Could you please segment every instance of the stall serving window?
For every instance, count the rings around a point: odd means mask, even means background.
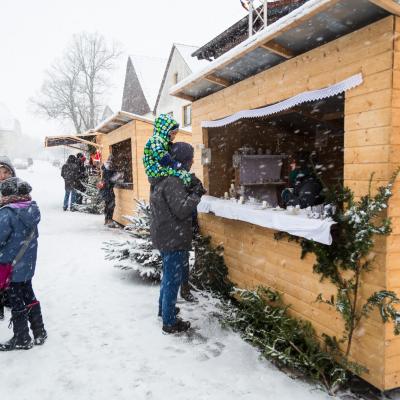
[[[128,139],[117,143],[111,146],[111,152],[114,157],[114,163],[117,171],[122,174],[122,179],[116,185],[117,188],[128,189],[133,189],[133,179],[132,160],[132,156],[131,139]]]
[[[242,119],[232,124],[222,127],[205,129],[208,149],[211,154],[207,171],[210,196],[220,197],[236,195],[248,200],[266,201],[273,206],[287,206],[287,199],[281,197],[285,188],[290,188],[298,175],[298,171],[317,177],[319,182],[331,187],[343,182],[344,152],[344,93],[322,100],[303,104],[271,116],[253,119]],[[306,208],[311,199],[300,202],[301,208]]]

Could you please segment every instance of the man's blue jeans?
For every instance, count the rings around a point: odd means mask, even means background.
[[[159,307],[160,308],[163,321],[163,325],[171,326],[175,324],[176,321],[175,308],[178,293],[182,280],[182,273],[189,261],[189,251],[174,251],[172,252],[161,252],[163,263],[163,275],[160,288]]]
[[[68,209],[69,201],[70,196],[71,198],[71,208],[75,202],[76,204],[76,192],[73,188],[72,190],[65,190],[64,202],[63,205],[64,209]]]

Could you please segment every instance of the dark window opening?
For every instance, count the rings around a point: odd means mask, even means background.
[[[132,158],[131,139],[128,139],[115,144],[111,146],[111,152],[114,157],[114,163],[117,171],[123,174],[122,181],[117,183],[115,187],[119,188],[128,189],[133,189],[133,181]]]
[[[344,168],[344,94],[327,99],[301,105],[274,115],[258,119],[244,119],[226,127],[208,129],[208,147],[211,152],[211,161],[208,167],[209,194],[221,198],[229,189],[233,183],[237,192],[245,190],[246,195],[262,200],[267,199],[267,194],[276,203],[282,204],[280,196],[283,189],[288,186],[291,169],[291,160],[300,153],[306,154],[315,168],[315,172],[327,187],[331,188],[343,184]],[[243,173],[244,168],[248,174]],[[279,156],[278,165],[276,160]]]

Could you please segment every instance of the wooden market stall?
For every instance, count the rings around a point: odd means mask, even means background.
[[[240,286],[250,288],[260,285],[272,287],[280,291],[294,316],[311,321],[317,333],[340,337],[343,330],[342,318],[329,305],[314,302],[319,292],[328,297],[336,292],[336,288],[313,273],[314,258],[310,256],[300,260],[300,248],[296,243],[274,240],[274,232],[290,222],[271,216],[270,220],[261,222],[260,214],[240,211],[240,205],[219,207],[218,198],[228,191],[231,183],[237,187],[242,183],[235,160],[249,158],[279,156],[281,168],[273,180],[248,183],[276,186],[287,179],[286,156],[300,149],[314,153],[325,166],[324,177],[332,182],[343,183],[351,188],[357,197],[367,194],[371,173],[375,173],[372,183],[373,190],[386,183],[400,161],[400,4],[390,0],[312,0],[215,60],[205,69],[185,79],[171,90],[173,95],[193,101],[193,143],[196,149],[195,173],[204,180],[210,196],[206,205],[201,209],[200,219],[203,232],[211,235],[215,243],[222,244],[231,279]],[[363,322],[357,332],[351,358],[369,369],[363,378],[384,391],[400,386],[400,337],[394,336],[391,324],[384,324],[376,312]],[[393,227],[392,235],[376,240],[374,270],[364,277],[362,288],[363,300],[378,290],[393,290],[400,296],[400,183],[397,181],[388,211]],[[298,226],[285,229],[300,236],[307,237]],[[329,233],[330,226],[318,227]],[[242,148],[253,149],[249,155]],[[333,238],[324,236],[327,244]],[[280,202],[278,194],[274,202]]]
[[[148,139],[153,133],[153,121],[149,119],[133,114],[121,111],[117,113],[96,127],[95,131],[101,134],[98,139],[98,143],[102,146],[102,157],[103,163],[111,152],[114,156],[114,161],[118,170],[124,172],[124,182],[117,185],[114,190],[116,197],[116,207],[114,213],[114,220],[124,225],[128,222],[124,218],[125,215],[132,215],[135,209],[135,199],[140,200],[148,200],[150,187],[147,178],[142,161],[143,151],[145,145]],[[183,141],[191,143],[191,132],[180,130],[175,141]]]

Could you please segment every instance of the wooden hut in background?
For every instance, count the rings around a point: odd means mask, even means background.
[[[150,187],[147,178],[142,161],[144,147],[148,139],[153,133],[153,121],[143,117],[122,111],[117,113],[96,127],[96,133],[100,134],[96,142],[102,147],[102,158],[103,163],[111,153],[114,155],[114,161],[118,170],[124,172],[124,182],[117,185],[114,190],[116,197],[116,206],[114,214],[114,220],[124,225],[128,222],[124,218],[125,215],[132,215],[136,207],[135,200],[148,200]],[[191,132],[180,130],[175,141],[183,141],[191,143]]]
[[[348,185],[358,197],[367,193],[371,173],[375,173],[372,184],[373,188],[385,184],[400,162],[400,4],[391,0],[310,0],[299,8],[219,57],[203,70],[187,78],[171,89],[172,94],[193,102],[193,143],[196,147],[195,172],[205,183],[210,195],[219,197],[225,193],[235,176],[232,166],[232,156],[241,147],[249,145],[287,154],[301,148],[316,152],[325,163],[329,160],[335,167],[326,171],[325,178]],[[297,244],[274,240],[274,230],[250,223],[203,213],[200,217],[203,232],[211,235],[215,243],[223,245],[231,279],[242,287],[253,288],[259,285],[272,287],[280,291],[294,316],[311,321],[319,335],[340,336],[343,329],[342,317],[328,305],[315,302],[317,295],[322,292],[327,298],[337,290],[332,284],[319,282],[320,277],[313,273],[314,258],[310,256],[300,260],[300,248]],[[377,312],[363,322],[353,345],[352,358],[370,370],[363,377],[378,388],[385,390],[400,387],[400,337],[394,336],[392,325],[383,323]],[[367,300],[371,293],[385,289],[396,291],[400,296],[400,185],[397,181],[388,212],[393,224],[393,234],[376,242],[374,269],[363,278],[362,297]],[[320,136],[321,127],[333,134]],[[259,110],[264,108],[266,115],[256,118],[249,117],[262,114]]]

